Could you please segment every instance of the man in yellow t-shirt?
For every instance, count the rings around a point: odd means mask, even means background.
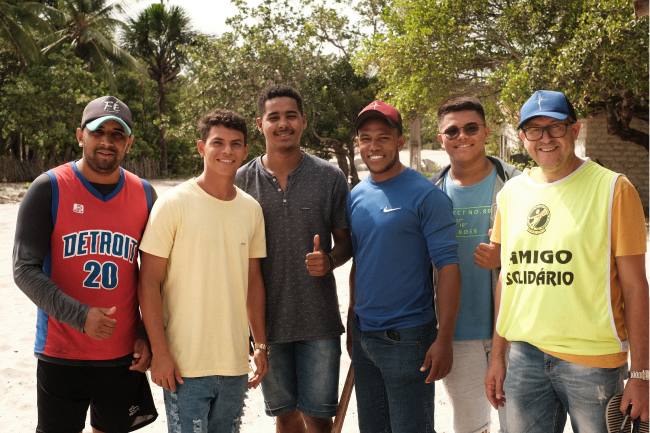
[[[575,154],[575,145],[580,129],[573,106],[561,92],[538,91],[523,105],[518,129],[527,151],[539,166],[506,184],[498,198],[498,211],[491,240],[501,245],[502,268],[496,295],[497,318],[493,340],[492,359],[485,382],[488,399],[495,408],[506,405],[508,433],[562,431],[569,413],[574,431],[606,432],[606,404],[615,393],[624,392],[620,408],[623,412],[632,404],[631,417],[648,421],[648,283],[645,272],[646,234],[642,206],[638,194],[627,179]],[[631,360],[628,374],[628,346]]]
[[[199,123],[201,139],[198,143],[198,151],[204,159],[204,171],[199,177],[183,183],[159,198],[152,210],[141,244],[142,260],[138,293],[143,317],[152,346],[151,380],[163,388],[169,431],[234,431],[240,424],[246,390],[257,386],[268,370],[265,324],[265,292],[261,274],[260,259],[266,256],[264,219],[260,205],[250,196],[234,186],[235,174],[248,154],[246,122],[243,117],[230,111],[217,109],[203,117]],[[255,341],[254,361],[257,369],[249,380],[248,347],[249,325]]]

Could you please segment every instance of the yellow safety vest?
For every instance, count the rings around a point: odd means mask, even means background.
[[[497,199],[501,216],[502,248],[502,278],[500,310],[497,321],[497,333],[510,341],[525,341],[544,350],[577,355],[603,355],[628,351],[627,340],[621,341],[617,334],[612,311],[610,290],[611,212],[615,182],[619,175],[588,160],[580,168],[565,178],[551,184],[536,184],[530,179],[529,172],[513,179],[505,185]]]

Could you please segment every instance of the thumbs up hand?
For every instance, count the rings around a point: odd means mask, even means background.
[[[108,317],[116,313],[116,307],[108,308],[91,307],[87,314],[84,326],[84,332],[93,339],[102,340],[109,338],[113,332],[117,321]]]
[[[315,235],[314,240],[314,251],[306,255],[306,259],[305,263],[308,270],[311,276],[322,276],[329,272],[331,266],[329,258],[326,254],[322,249],[320,245],[320,240],[319,235]]]
[[[493,243],[490,239],[490,244],[481,243],[475,250],[474,258],[476,265],[484,269],[489,270],[495,269],[501,266],[500,257],[501,245],[497,243]],[[491,237],[492,229],[490,229],[487,237]]]
[[[314,252],[321,252],[323,251],[320,246],[320,242],[319,235],[315,235],[314,238]]]

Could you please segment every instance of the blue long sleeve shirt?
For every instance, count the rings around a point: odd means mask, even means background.
[[[410,168],[396,176],[383,182],[374,182],[368,177],[356,186],[348,196],[347,210],[352,232],[353,255],[356,266],[355,313],[359,318],[359,326],[362,331],[370,331],[392,329],[404,329],[424,325],[434,319],[432,282],[429,276],[429,268],[432,261],[438,269],[448,264],[459,263],[452,203],[449,197],[420,174]]]

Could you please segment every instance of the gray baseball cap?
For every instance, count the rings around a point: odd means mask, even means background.
[[[130,136],[133,125],[131,112],[128,106],[116,97],[112,96],[104,96],[91,101],[85,108],[82,118],[81,129],[85,127],[94,132],[100,125],[109,120],[114,120],[121,124],[128,136]]]

